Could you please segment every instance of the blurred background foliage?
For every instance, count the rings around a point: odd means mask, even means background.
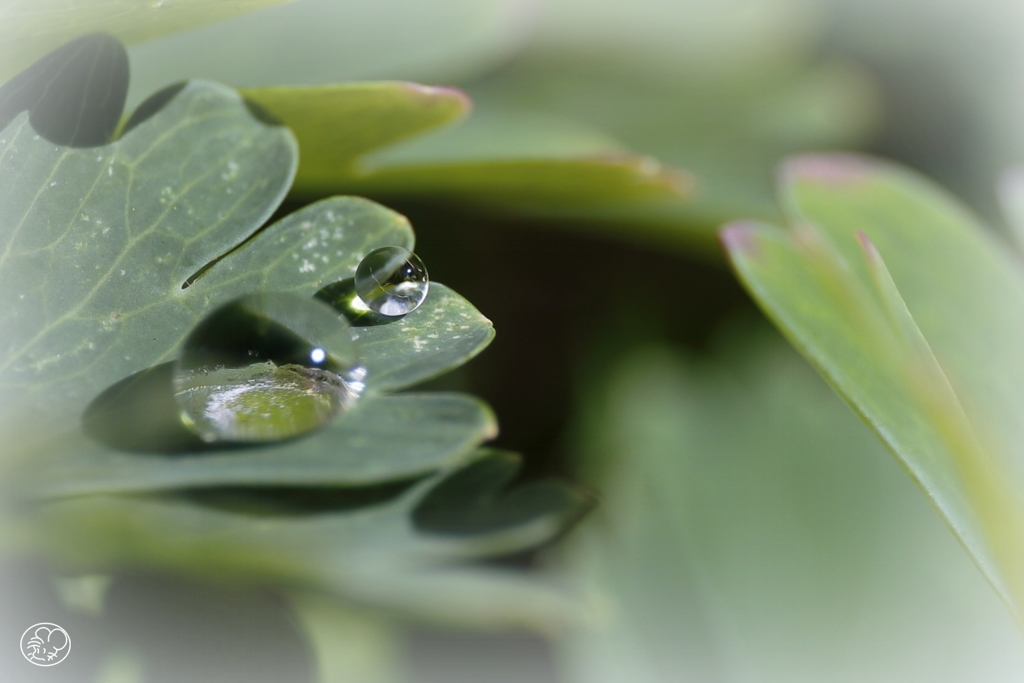
[[[715,239],[721,222],[737,218],[778,219],[771,175],[782,156],[809,149],[862,149],[900,160],[937,179],[998,225],[994,187],[1003,168],[1024,159],[1024,48],[1019,38],[1024,6],[1007,0],[882,2],[878,0],[599,0],[446,0],[442,2],[297,0],[160,37],[104,20],[95,25],[131,43],[130,108],[167,83],[200,76],[237,87],[295,128],[300,144],[299,180],[284,210],[328,194],[356,192],[408,215],[431,274],[462,294],[494,322],[498,335],[487,353],[426,387],[472,391],[492,405],[502,428],[495,445],[524,453],[528,478],[559,474],[586,482],[599,495],[598,511],[556,547],[503,561],[584,585],[592,601],[582,625],[552,634],[444,630],[373,612],[337,609],[309,596],[295,616],[272,595],[203,594],[204,589],[161,577],[126,577],[108,593],[105,609],[122,614],[128,641],[151,653],[179,620],[206,619],[250,642],[288,643],[264,667],[293,665],[325,680],[392,681],[1011,681],[1024,672],[1024,647],[1005,607],[890,455],[805,363],[771,332],[725,266]],[[340,132],[360,114],[351,96],[358,89],[375,103],[361,114],[370,122],[407,107],[399,135],[354,148]],[[381,86],[277,92],[270,86],[315,86],[356,81],[407,81],[462,89],[473,105],[455,90]],[[38,588],[60,610],[81,611],[90,583]],[[103,665],[103,680],[140,680],[140,663],[130,647]],[[185,28],[180,2],[154,2],[144,8],[165,31]],[[248,610],[279,632],[249,633],[223,615]],[[70,21],[66,33],[26,62],[82,32]],[[302,168],[326,154],[327,177]],[[7,2],[2,18],[27,11],[28,2]],[[175,616],[152,624],[152,611]]]

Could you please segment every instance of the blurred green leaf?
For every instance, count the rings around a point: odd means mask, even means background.
[[[455,202],[487,209],[530,213],[547,209],[570,211],[583,206],[618,206],[678,199],[689,194],[692,181],[688,173],[664,166],[651,157],[622,153],[591,157],[465,162],[381,167],[355,183],[355,187],[373,196],[390,197],[408,197]]]
[[[582,207],[627,205],[680,199],[690,194],[692,179],[685,172],[661,165],[654,158],[633,154],[603,134],[564,119],[504,111],[478,111],[459,125],[365,156],[372,151],[454,121],[467,113],[470,102],[460,91],[405,83],[333,84],[306,88],[261,88],[242,91],[248,97],[294,130],[303,153],[292,194],[307,199],[340,192],[361,194],[380,199],[411,198],[446,201],[517,212],[550,209],[576,210]]]
[[[292,597],[291,602],[316,654],[319,683],[348,683],[353,680],[362,683],[394,683],[401,680],[400,671],[401,653],[398,635],[390,622],[386,619],[363,610],[354,610],[350,606],[328,603],[315,594],[296,592]]]
[[[735,225],[724,230],[724,241],[741,279],[770,316],[906,465],[1016,614],[1024,603],[1024,522],[1019,499],[1024,478],[1017,452],[1024,436],[1019,418],[1024,405],[1024,367],[1017,360],[1017,341],[1024,330],[1024,283],[1019,264],[968,211],[927,181],[902,168],[858,157],[836,155],[798,158],[788,163],[783,172],[783,206],[796,227],[789,233],[759,225]]]
[[[293,194],[321,196],[334,193],[346,176],[355,173],[357,159],[368,152],[454,121],[464,116],[470,108],[469,100],[458,89],[434,88],[411,83],[379,82],[326,85],[311,87],[279,87],[242,90],[243,96],[256,103],[289,126],[297,138],[302,151],[301,162],[292,190]]]
[[[464,623],[545,628],[564,626],[581,604],[568,591],[528,580],[517,572],[449,567],[451,560],[476,558],[529,548],[561,532],[564,518],[577,516],[587,500],[570,494],[556,500],[544,494],[548,504],[533,506],[534,515],[528,520],[479,526],[472,535],[425,534],[414,527],[412,510],[427,496],[446,497],[435,488],[455,472],[433,476],[390,502],[337,512],[326,511],[319,514],[256,517],[165,497],[81,496],[39,506],[28,529],[69,568],[85,572],[107,571],[127,563],[139,567],[157,567],[194,575],[228,578],[237,583],[270,581],[295,588],[325,590],[355,602]],[[509,456],[480,454],[468,467],[474,468],[495,458],[503,460]],[[519,491],[530,492],[530,484]]]
[[[535,134],[518,138],[514,119],[546,120],[545,125],[571,141],[580,137],[577,131],[599,131],[618,148],[655,156],[666,168],[679,167],[691,172],[696,179],[683,195],[614,203],[580,196],[583,201],[527,201],[513,208],[555,223],[671,247],[685,247],[718,258],[714,240],[720,223],[741,214],[765,219],[778,216],[767,174],[780,156],[808,148],[857,146],[867,141],[879,117],[879,89],[865,69],[842,60],[812,60],[826,26],[817,0],[755,0],[743,2],[639,0],[633,3],[554,0],[539,17],[532,40],[508,64],[474,80],[458,82],[490,120],[488,133],[478,135],[472,146],[490,150],[496,141],[515,140],[510,146],[529,146]],[[425,139],[383,154],[398,158]],[[452,143],[459,136],[453,129],[435,137]],[[556,149],[555,134],[539,138]]]
[[[510,490],[506,490],[521,465],[518,456],[500,451],[490,451],[487,455],[468,465],[439,484],[420,501],[413,513],[413,526],[423,533],[459,536],[472,536],[483,531],[495,532],[503,529],[520,527],[533,521],[551,525],[545,518],[547,510],[565,510],[575,514],[585,511],[585,496],[556,481],[536,482]],[[563,528],[569,520],[560,519],[555,521],[554,528]]]
[[[580,458],[603,493],[602,505],[567,545],[569,566],[600,590],[607,605],[603,622],[576,630],[558,643],[565,679],[573,683],[651,683],[669,680],[818,683],[858,680],[955,682],[976,677],[1010,683],[1024,670],[1024,646],[1000,601],[883,447],[799,357],[764,329],[734,325],[700,359],[661,347],[635,350],[614,366],[603,390],[590,394],[581,422]]]
[[[711,250],[719,223],[740,214],[763,218],[777,216],[767,172],[780,156],[805,148],[856,145],[867,138],[877,117],[877,92],[871,78],[858,67],[840,62],[814,64],[785,62],[756,77],[745,71],[716,79],[689,72],[678,61],[670,64],[681,71],[669,77],[646,62],[639,66],[628,58],[643,51],[622,46],[610,53],[623,57],[620,63],[601,52],[551,48],[547,51],[526,55],[515,64],[487,78],[462,85],[482,110],[492,112],[489,136],[498,141],[515,135],[503,112],[562,122],[560,128],[598,129],[638,154],[654,154],[668,169],[675,165],[693,173],[696,181],[681,197],[664,196],[661,201],[622,203],[594,202],[544,207],[543,216],[581,221],[616,235],[624,231],[648,240]],[[436,135],[454,139],[456,130]],[[402,146],[383,156],[400,156]]]
[[[3,0],[0,4],[0,82],[5,81],[41,57],[77,36],[93,31],[103,31],[114,34],[123,42],[133,43],[290,0],[235,0],[228,2],[217,0],[106,0],[102,2],[75,2],[71,0]]]

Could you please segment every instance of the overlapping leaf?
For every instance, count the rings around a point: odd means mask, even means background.
[[[302,160],[293,190],[296,194],[320,196],[334,193],[342,179],[357,173],[356,163],[360,157],[371,151],[452,122],[466,115],[471,107],[468,98],[456,89],[427,87],[412,83],[388,82],[370,82],[304,87],[284,87],[241,90],[242,94],[286,123],[295,134],[302,150]]]
[[[443,475],[436,475],[385,503],[344,510],[342,494],[336,504],[342,511],[326,509],[317,514],[246,515],[230,509],[171,498],[118,496],[73,497],[41,507],[35,527],[45,548],[80,572],[104,571],[128,563],[134,566],[167,568],[194,576],[228,576],[234,581],[274,582],[284,586],[332,591],[354,601],[467,624],[512,625],[549,629],[566,625],[580,608],[579,597],[559,587],[527,581],[514,572],[467,570],[447,566],[451,561],[512,552],[549,540],[589,506],[586,496],[566,488],[558,504],[531,484],[514,491],[520,500],[540,496],[541,503],[531,506],[529,519],[493,521],[484,533],[470,535],[439,525],[425,532],[416,522],[416,507],[425,505],[465,512],[466,501],[444,488]],[[509,464],[518,462],[504,454],[480,453],[465,469],[501,471],[499,487],[507,481]],[[489,497],[493,492],[487,488],[478,491]]]
[[[53,102],[31,100],[0,133],[0,283],[8,288],[0,296],[0,414],[12,468],[5,483],[21,497],[57,499],[36,503],[29,517],[5,520],[5,530],[37,537],[34,547],[60,549],[68,529],[76,540],[61,557],[107,569],[125,562],[209,573],[223,569],[265,580],[301,583],[399,607],[407,603],[442,607],[416,590],[445,581],[416,573],[416,565],[529,548],[559,532],[585,501],[565,488],[535,488],[542,501],[514,523],[500,515],[468,536],[441,524],[419,530],[409,512],[422,499],[437,501],[448,496],[438,473],[401,496],[415,479],[458,467],[496,427],[484,404],[459,394],[387,394],[456,367],[480,351],[494,337],[490,323],[460,296],[436,282],[423,306],[396,321],[358,327],[361,360],[368,370],[368,396],[333,425],[307,438],[260,448],[203,444],[181,427],[170,384],[170,367],[183,338],[203,315],[229,299],[255,291],[283,291],[310,296],[351,277],[364,254],[382,245],[414,246],[407,219],[366,199],[336,196],[312,204],[270,225],[262,226],[286,193],[296,168],[296,144],[291,134],[223,85],[196,81],[158,93],[128,120],[121,138],[101,146],[64,147],[34,130],[30,121]],[[371,570],[347,567],[346,538],[354,535],[361,556],[380,560]],[[489,592],[520,584],[518,578],[481,578]],[[286,518],[270,522],[264,513],[288,507],[301,502]],[[206,555],[207,542],[216,535],[224,541],[222,554]],[[161,498],[109,495],[159,491]],[[62,112],[74,129],[77,109]],[[455,495],[441,508],[463,504]]]
[[[29,410],[59,424],[77,416],[101,389],[131,374],[172,358],[181,339],[207,310],[240,294],[263,289],[311,294],[332,281],[352,276],[361,256],[377,247],[392,244],[412,246],[412,233],[405,218],[363,199],[329,198],[284,218],[233,252],[267,218],[286,191],[295,163],[295,146],[287,129],[267,125],[253,118],[235,93],[213,84],[193,83],[176,95],[159,114],[132,128],[121,140],[101,148],[60,148],[33,133],[23,113],[2,134],[3,223],[6,238],[0,269],[4,306],[2,382],[6,418],[21,423]],[[429,304],[394,326],[380,326],[369,333],[365,362],[412,381],[434,375],[479,350],[490,338],[489,324],[457,296],[439,286]],[[436,349],[440,335],[460,337],[441,365],[413,352],[402,363],[395,349],[427,344],[412,332],[416,330]],[[385,354],[388,361],[376,361],[373,348]],[[211,270],[204,267],[229,251]]]
[[[797,227],[790,233],[759,225],[738,225],[725,229],[724,239],[738,274],[759,302],[795,344],[878,433],[912,473],[1016,613],[1024,602],[1024,518],[1021,508],[1024,474],[1019,455],[1024,438],[1019,417],[1024,406],[1024,371],[1016,348],[1024,326],[1024,281],[1019,264],[968,211],[926,181],[903,169],[854,156],[801,157],[788,165],[783,176],[783,206]]]
[[[682,199],[691,193],[693,181],[686,172],[661,165],[651,157],[635,154],[585,126],[553,116],[542,117],[514,111],[478,112],[460,125],[360,160],[367,152],[453,121],[468,111],[468,98],[457,90],[400,83],[371,83],[298,88],[258,88],[243,92],[296,131],[303,154],[293,193],[305,198],[340,192],[353,192],[377,198],[401,197],[452,201],[504,210],[529,211],[640,204]]]
[[[187,442],[196,452],[140,452],[146,443],[165,448],[170,436],[151,420],[140,425],[111,424],[115,440],[113,444],[82,439],[80,433],[72,433],[34,459],[25,477],[44,496],[228,485],[331,486],[357,486],[418,476],[457,463],[481,442],[496,435],[494,418],[484,404],[465,395],[439,394],[406,394],[368,398],[358,404],[351,412],[322,431],[302,439],[267,446],[240,454],[237,450],[204,450],[191,439]],[[163,414],[164,421],[183,432],[181,426],[170,421],[177,416],[168,382],[159,407],[152,397],[138,408]],[[135,443],[124,444],[127,429],[147,429]]]

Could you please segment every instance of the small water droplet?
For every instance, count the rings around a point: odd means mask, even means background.
[[[358,265],[355,277],[355,290],[358,295],[372,311],[388,316],[402,316],[416,309],[425,299],[428,293],[429,283],[427,272],[423,263],[414,253],[402,247],[390,246],[377,249],[369,253]]]
[[[270,441],[290,438],[325,425],[356,402],[365,387],[365,369],[359,364],[350,326],[328,306],[316,300],[289,294],[266,293],[241,297],[211,312],[186,338],[181,356],[175,365],[174,390],[184,423],[205,441]]]

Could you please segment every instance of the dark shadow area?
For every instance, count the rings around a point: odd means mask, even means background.
[[[649,343],[668,343],[702,353],[720,325],[742,313],[760,315],[724,262],[695,257],[687,251],[630,241],[628,227],[615,228],[624,239],[575,229],[565,223],[476,212],[448,205],[433,205],[371,196],[409,217],[417,233],[417,254],[423,259],[433,278],[453,288],[493,321],[497,335],[490,346],[466,365],[417,389],[461,390],[479,396],[492,406],[502,425],[494,446],[524,454],[523,476],[528,479],[557,475],[575,478],[567,445],[573,410],[604,375],[607,367],[629,349]]]
[[[521,467],[521,458],[514,454],[490,450],[483,456],[449,475],[427,493],[411,514],[414,527],[420,532],[447,535],[471,535],[487,533],[527,523],[538,518],[555,515],[565,520],[567,527],[571,526],[592,507],[591,496],[561,481],[547,480],[529,482],[509,487]]]
[[[321,289],[313,296],[329,305],[344,316],[350,324],[356,327],[364,327],[388,324],[401,320],[404,316],[386,316],[371,310],[353,305],[354,301],[360,300],[355,290],[354,278],[347,278],[327,285]]]
[[[157,113],[170,103],[186,86],[187,82],[183,81],[166,87],[151,95],[136,107],[122,129],[121,135],[124,135]]]
[[[0,87],[0,130],[22,111],[30,111],[30,124],[40,136],[55,144],[74,147],[92,147],[106,144],[110,141],[122,116],[129,82],[129,64],[125,49],[115,37],[103,33],[93,33],[81,37],[50,53]]]
[[[170,495],[176,498],[183,498],[198,504],[230,512],[267,516],[302,516],[349,511],[388,503],[401,495],[423,477],[417,477],[361,487],[301,486],[240,486],[210,487],[187,489]]]
[[[243,97],[243,103],[254,118],[264,124],[270,126],[285,126],[284,122],[267,110],[260,104]]]

